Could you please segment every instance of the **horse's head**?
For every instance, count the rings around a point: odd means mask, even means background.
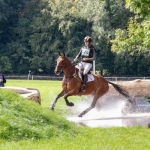
[[[67,56],[66,58],[64,53],[61,55],[59,52],[59,56],[57,60],[57,64],[54,72],[55,72],[56,75],[59,75],[61,71],[62,72],[67,66],[69,61],[67,58]]]

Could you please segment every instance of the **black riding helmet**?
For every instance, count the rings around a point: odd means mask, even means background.
[[[84,38],[84,42],[92,42],[92,41],[91,37],[87,36]]]

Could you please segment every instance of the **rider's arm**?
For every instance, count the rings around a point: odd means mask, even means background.
[[[94,61],[96,59],[96,55],[94,47],[93,49],[93,57],[89,58],[90,61]]]
[[[81,55],[82,49],[80,49],[80,51],[75,58],[76,59],[78,59]]]

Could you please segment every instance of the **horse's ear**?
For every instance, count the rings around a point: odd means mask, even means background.
[[[58,55],[61,56],[60,52],[59,51]]]
[[[63,52],[64,57],[65,55],[65,53]]]

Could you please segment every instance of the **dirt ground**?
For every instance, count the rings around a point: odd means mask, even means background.
[[[127,90],[130,95],[134,97],[137,97],[150,96],[150,80],[144,80],[136,79],[138,80],[129,81],[125,81],[119,82],[116,84],[120,85]],[[119,95],[117,91],[110,85],[109,93],[111,93],[112,97],[114,94],[114,96],[118,95],[117,96]]]

